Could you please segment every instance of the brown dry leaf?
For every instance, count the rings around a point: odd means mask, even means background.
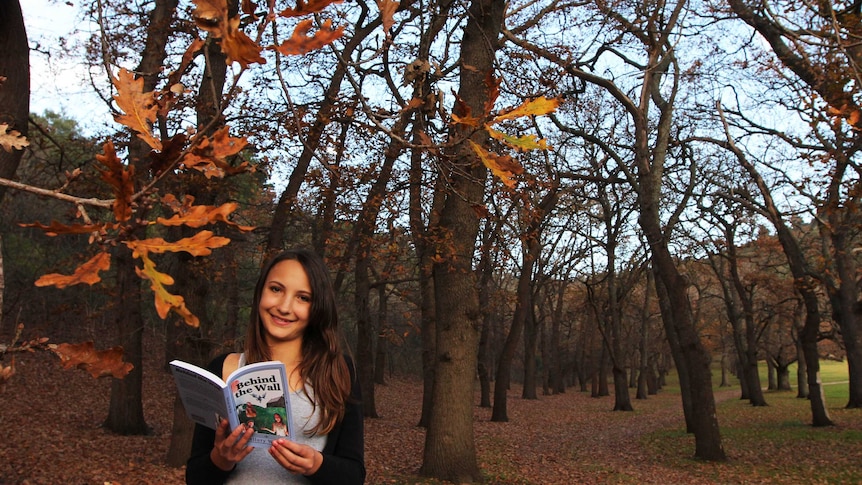
[[[217,177],[221,178],[228,174],[233,175],[254,170],[246,161],[234,167],[229,163],[228,158],[236,155],[248,145],[247,139],[243,137],[238,138],[229,136],[229,126],[224,126],[215,132],[212,138],[204,138],[193,151],[183,158],[182,163],[186,168],[193,168],[201,172],[208,178]]]
[[[254,229],[254,226],[243,226],[235,223],[229,219],[230,214],[234,212],[237,207],[237,203],[225,203],[218,207],[201,205],[195,206],[187,206],[184,204],[177,214],[170,218],[158,218],[157,223],[167,226],[175,226],[184,225],[195,228],[220,221],[233,226],[238,229],[246,232]]]
[[[113,227],[113,225],[97,224],[76,224],[66,225],[53,220],[48,226],[37,222],[33,223],[18,223],[22,227],[34,227],[43,230],[46,235],[52,237],[62,234],[87,234],[95,232],[100,232]]]
[[[467,140],[482,162],[487,167],[508,187],[513,188],[516,182],[513,177],[518,174],[523,173],[523,167],[515,161],[511,156],[505,155],[499,155],[488,151],[478,144],[471,140]]]
[[[70,344],[66,343],[50,346],[52,351],[60,358],[62,366],[66,369],[75,368],[86,370],[95,378],[108,376],[123,379],[133,367],[132,363],[123,362],[123,347],[117,346],[103,350],[95,350],[93,342],[89,341],[78,344]]]
[[[136,132],[138,137],[145,141],[150,147],[156,150],[161,150],[161,142],[152,135],[152,124],[156,119],[158,108],[153,92],[143,93],[143,78],[135,78],[134,73],[121,68],[117,76],[112,80],[117,92],[114,99],[121,113],[114,116],[115,120]]]
[[[394,24],[394,15],[400,4],[400,2],[395,0],[377,0],[377,4],[380,11],[381,20],[384,30],[388,36],[391,28]]]
[[[0,123],[0,146],[8,152],[12,152],[14,150],[22,150],[29,145],[29,141],[21,133],[16,130],[10,130],[8,124],[4,123]]]
[[[301,0],[297,0],[297,5],[295,9],[288,8],[278,13],[278,15],[287,18],[298,17],[313,13],[319,12],[329,5],[339,3],[343,0],[312,0],[308,2],[305,2]]]
[[[6,384],[12,377],[15,373],[15,361],[13,356],[11,360],[11,366],[5,366],[0,363],[0,393],[4,390]]]
[[[114,215],[117,221],[121,222],[129,220],[132,214],[131,203],[134,192],[134,166],[125,166],[117,156],[112,140],[109,139],[103,147],[103,153],[95,156],[96,160],[100,162],[108,170],[100,170],[102,176],[101,178],[112,187],[115,197],[113,208]]]
[[[229,18],[226,0],[193,0],[196,6],[193,16],[198,27],[209,32],[215,37],[221,39],[221,48],[226,57],[226,63],[238,62],[243,68],[247,68],[251,63],[258,63],[262,64],[266,62],[260,55],[262,48],[239,29],[240,21],[240,16]]]
[[[107,271],[110,267],[110,255],[105,252],[101,252],[92,258],[78,267],[72,275],[65,275],[54,273],[44,275],[35,281],[35,286],[39,287],[50,286],[54,286],[58,288],[64,288],[73,285],[83,283],[92,285],[101,281],[99,271]]]
[[[284,55],[302,55],[327,45],[342,36],[345,28],[341,26],[333,29],[331,20],[326,20],[321,28],[313,35],[308,35],[312,28],[312,19],[307,19],[298,23],[290,39],[277,46],[271,47]]]

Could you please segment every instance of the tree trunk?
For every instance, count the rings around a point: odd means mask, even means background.
[[[119,341],[125,350],[125,359],[135,367],[123,380],[113,379],[110,405],[105,425],[107,429],[122,434],[145,434],[149,430],[144,420],[142,400],[142,363],[144,322],[141,313],[141,281],[136,272],[136,265],[130,250],[121,244],[114,251],[114,261],[117,274],[117,289],[119,297],[114,326],[119,334]],[[143,83],[142,92],[153,91],[158,82],[166,54],[166,46],[172,31],[171,27],[178,0],[157,0],[149,17],[146,41],[140,62],[135,72],[140,73]],[[135,136],[129,144],[129,163],[135,167],[137,173],[145,173],[150,148]],[[138,236],[143,236],[142,231],[138,230]],[[141,217],[135,213],[132,217]]]
[[[727,146],[734,154],[739,162],[749,174],[762,196],[767,216],[776,230],[778,240],[784,251],[791,273],[794,278],[794,285],[801,298],[804,310],[804,325],[798,334],[807,370],[807,380],[812,416],[812,425],[816,427],[833,425],[826,408],[820,376],[819,355],[817,345],[819,335],[820,315],[818,297],[816,293],[816,284],[811,276],[805,255],[798,241],[785,222],[783,215],[775,204],[769,187],[754,166],[730,140]]]
[[[803,303],[799,301],[794,312],[794,323],[795,337],[794,341],[797,355],[797,398],[806,399],[810,396],[807,382],[807,365],[801,339],[801,334],[804,323],[799,323],[802,317]]]
[[[493,359],[490,347],[490,339],[491,327],[495,321],[495,313],[489,308],[491,299],[491,285],[493,274],[493,268],[491,251],[493,246],[491,242],[493,224],[486,224],[482,234],[481,257],[479,265],[480,276],[479,293],[480,306],[483,310],[482,325],[479,342],[477,371],[480,389],[480,407],[491,408],[491,370],[493,363]]]
[[[117,281],[116,290],[118,299],[113,318],[113,326],[118,332],[117,344],[124,348],[124,359],[135,367],[122,379],[112,378],[110,402],[107,417],[103,425],[109,430],[120,435],[142,435],[150,433],[144,418],[142,400],[143,369],[142,364],[144,322],[141,313],[141,297],[140,280],[136,273],[131,250],[123,244],[115,247],[112,259],[117,269],[116,274]]]
[[[18,0],[7,0],[0,3],[0,77],[6,77],[5,82],[0,82],[0,123],[8,124],[8,129],[18,131],[21,135],[28,136],[30,81],[29,45],[21,8]],[[0,178],[9,179],[13,178],[24,152],[20,150],[7,151],[0,148]],[[0,203],[6,192],[6,186],[0,186]]]
[[[472,263],[479,223],[475,207],[483,204],[487,170],[466,142],[458,142],[451,163],[460,165],[448,172],[451,189],[443,203],[436,237],[437,253],[443,257],[435,263],[433,269],[437,322],[437,344],[431,413],[425,443],[423,462],[420,472],[424,475],[460,483],[481,481],[482,477],[478,465],[473,430],[474,387],[477,365],[478,335],[481,317]],[[468,18],[461,43],[461,61],[459,96],[475,116],[482,116],[490,99],[491,81],[495,67],[495,56],[502,27],[506,3],[501,0],[475,0],[470,4]],[[471,140],[481,146],[487,145],[488,136],[485,130],[471,133]],[[451,128],[450,139],[459,140],[468,133],[457,126]],[[465,111],[456,103],[455,114],[465,117]]]
[[[835,220],[831,226],[830,237],[833,259],[838,278],[838,285],[829,289],[834,318],[840,329],[848,366],[849,394],[846,408],[851,409],[862,408],[862,330],[859,325],[862,320],[862,302],[858,301],[859,297],[858,271],[855,261],[856,257],[848,245],[844,221]],[[837,209],[833,209],[832,219],[838,219],[840,213]],[[858,223],[857,215],[854,211],[854,224]]]
[[[522,398],[534,400],[538,398],[536,391],[537,383],[537,341],[538,331],[535,319],[533,313],[532,285],[531,284],[529,300],[529,307],[524,326],[525,330],[524,347],[524,378],[522,390]]]
[[[214,324],[207,310],[210,306],[211,283],[205,267],[214,263],[185,253],[176,253],[172,256],[176,263],[174,272],[177,292],[185,297],[187,308],[200,319],[199,329],[190,328],[182,321],[168,326],[165,359],[166,363],[176,358],[202,366],[207,364],[211,356]],[[199,130],[209,127],[205,133],[211,134],[224,125],[221,112],[223,91],[227,74],[226,57],[216,39],[210,35],[203,50],[204,64],[204,73],[199,86],[196,108],[197,124]],[[170,445],[165,460],[168,466],[179,467],[185,465],[190,455],[194,424],[188,417],[177,394],[175,401]],[[198,205],[213,205],[223,184],[214,187],[204,175],[191,173],[184,187],[186,194],[194,197]],[[175,235],[174,240],[193,236],[198,230],[185,226],[168,230]],[[229,15],[234,16],[238,11],[238,1],[229,0]],[[225,254],[234,255],[234,250],[228,248]]]
[[[535,262],[532,249],[523,243],[522,248],[522,264],[517,286],[515,308],[508,334],[498,359],[494,387],[494,398],[491,422],[508,422],[507,403],[507,392],[511,383],[511,370],[515,354],[531,309],[532,302],[531,295],[531,286],[533,269]],[[527,356],[525,351],[525,373],[527,365]]]

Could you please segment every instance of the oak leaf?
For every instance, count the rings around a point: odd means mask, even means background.
[[[100,170],[103,180],[111,186],[114,193],[115,199],[113,203],[113,210],[116,220],[121,222],[129,220],[132,214],[131,201],[134,194],[134,166],[125,166],[117,156],[112,140],[108,139],[103,148],[103,153],[95,156],[96,160],[104,166],[107,170]]]
[[[52,286],[59,288],[64,288],[73,285],[83,283],[92,285],[102,280],[99,275],[99,271],[107,271],[110,267],[110,255],[105,252],[100,252],[89,260],[78,267],[76,269],[72,275],[64,275],[56,273],[46,274],[36,280],[35,284],[37,287]]]
[[[380,11],[381,20],[383,28],[387,35],[389,37],[391,28],[394,24],[394,15],[400,4],[400,2],[396,0],[377,0],[377,5]]]
[[[152,290],[154,294],[154,302],[157,313],[164,320],[167,316],[168,312],[172,310],[181,316],[188,325],[192,327],[199,327],[199,319],[186,307],[184,299],[182,296],[172,294],[164,287],[174,284],[174,280],[170,275],[160,272],[156,269],[155,264],[149,257],[147,253],[139,253],[138,255],[143,263],[143,269],[136,267],[136,273],[142,278],[150,281]]]
[[[53,219],[49,226],[37,222],[33,223],[18,223],[22,227],[32,227],[40,229],[44,231],[45,235],[52,237],[62,234],[87,234],[95,232],[101,232],[114,226],[110,224],[75,224],[67,225],[60,223]]]
[[[303,0],[297,0],[297,4],[296,8],[288,8],[281,11],[278,15],[287,18],[299,17],[307,14],[316,13],[321,11],[328,6],[332,4],[341,3],[342,0],[312,0],[308,2],[304,2]]]
[[[198,27],[210,33],[215,37],[220,39],[221,48],[226,57],[226,63],[238,62],[244,68],[253,63],[266,63],[265,59],[260,56],[261,48],[240,29],[240,16],[229,17],[226,0],[193,0],[196,6],[193,16]]]
[[[2,146],[4,150],[11,153],[13,149],[22,150],[29,145],[29,141],[21,133],[16,130],[10,130],[8,124],[4,123],[0,123],[0,146]]]
[[[141,257],[150,253],[155,253],[159,254],[169,252],[186,252],[194,256],[207,256],[212,253],[212,249],[224,246],[230,242],[229,238],[218,236],[214,236],[212,232],[207,230],[199,232],[191,237],[181,239],[175,242],[169,242],[161,238],[152,238],[124,242],[133,252],[133,257]]]
[[[543,96],[535,99],[526,101],[521,105],[498,115],[494,118],[493,122],[499,122],[505,120],[528,116],[539,116],[549,114],[553,112],[559,107],[560,99],[554,98],[549,99]]]
[[[232,202],[223,204],[217,207],[213,206],[199,205],[196,206],[183,204],[176,214],[170,218],[158,218],[157,223],[167,226],[175,226],[184,225],[195,228],[221,221],[245,232],[255,229],[253,226],[243,226],[229,220],[229,215],[235,211],[238,204]]]
[[[451,115],[453,121],[457,124],[462,124],[471,127],[476,127],[480,125],[480,120],[473,116],[472,109],[461,97],[456,94],[455,97],[455,103]]]
[[[344,31],[343,25],[333,29],[331,20],[326,20],[318,31],[313,35],[308,35],[312,28],[312,19],[306,19],[298,23],[290,39],[277,46],[271,47],[284,55],[301,55],[323,47],[334,41],[342,36]]]
[[[516,182],[513,177],[517,174],[523,173],[523,168],[509,156],[495,154],[488,151],[478,144],[471,140],[467,140],[484,165],[490,169],[494,175],[498,176],[507,187],[513,188]]]
[[[153,92],[143,93],[143,78],[136,78],[133,73],[121,68],[117,76],[112,79],[117,94],[113,97],[121,113],[114,116],[115,121],[126,126],[136,132],[138,137],[145,141],[150,147],[156,150],[161,150],[161,141],[154,137],[152,131],[152,123],[156,120],[158,108]]]
[[[246,139],[229,136],[229,126],[224,126],[215,132],[211,138],[204,138],[192,152],[183,157],[182,164],[187,168],[193,168],[201,172],[208,178],[217,177],[221,178],[228,174],[235,174],[254,170],[246,161],[235,167],[229,163],[228,158],[236,155],[244,149],[248,143]]]
[[[529,134],[521,136],[514,136],[486,127],[488,132],[491,137],[500,141],[507,145],[522,151],[538,149],[544,150],[549,148],[546,139],[540,139],[534,134]]]
[[[110,376],[115,378],[122,379],[135,367],[130,363],[123,361],[123,347],[117,346],[103,350],[96,350],[92,341],[75,344],[66,343],[48,346],[60,359],[64,369],[77,368],[85,370],[95,378]]]

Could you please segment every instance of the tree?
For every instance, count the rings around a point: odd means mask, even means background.
[[[860,149],[859,139],[862,126],[862,109],[859,101],[862,91],[859,81],[862,52],[855,44],[862,31],[859,21],[860,6],[857,1],[834,5],[827,2],[819,2],[800,9],[759,3],[753,5],[743,0],[730,0],[729,5],[735,14],[768,42],[774,57],[814,94],[814,105],[826,104],[812,124],[817,142],[830,163],[824,198],[816,203],[818,220],[831,257],[829,272],[821,275],[821,282],[827,287],[834,316],[840,328],[847,353],[850,387],[847,408],[862,408],[862,321],[855,308],[861,292],[856,280],[858,262],[852,255],[853,235],[858,232],[857,210],[860,181],[854,160]],[[817,132],[816,125],[826,126],[832,136]],[[829,118],[846,122],[830,122]]]
[[[735,200],[757,210],[772,223],[776,230],[778,240],[784,251],[790,271],[794,278],[794,285],[803,302],[805,311],[804,323],[799,335],[807,373],[813,426],[827,426],[833,424],[826,409],[819,372],[819,353],[817,347],[821,320],[815,280],[812,275],[808,261],[801,247],[798,239],[790,229],[785,216],[775,203],[771,189],[754,165],[732,139],[728,126],[725,125],[727,140],[711,140],[711,142],[730,151],[748,174],[760,193],[761,206],[753,205],[748,197],[736,197]]]
[[[436,357],[431,410],[421,474],[461,482],[480,481],[472,424],[473,379],[477,366],[478,333],[481,317],[472,268],[473,255],[478,229],[478,215],[475,208],[483,202],[487,170],[471,147],[470,142],[482,146],[487,144],[488,132],[457,124],[450,129],[449,137],[455,142],[446,166],[452,192],[447,194],[441,210],[439,223],[434,227],[436,252],[442,257],[433,267],[434,290],[436,306]],[[461,46],[459,102],[452,113],[463,118],[474,116],[485,118],[495,98],[494,59],[502,26],[505,3],[498,0],[474,0],[470,4]]]
[[[639,223],[650,249],[652,265],[664,323],[681,381],[685,414],[688,427],[695,435],[695,457],[707,460],[722,461],[727,458],[722,447],[711,383],[710,358],[699,338],[688,298],[688,283],[677,267],[668,243],[686,200],[682,201],[669,216],[662,203],[662,187],[669,160],[676,97],[678,93],[681,73],[677,60],[674,40],[679,31],[681,15],[689,9],[687,1],[657,5],[653,9],[626,11],[616,9],[616,4],[597,4],[598,10],[637,42],[646,56],[638,62],[619,53],[609,44],[597,50],[595,56],[576,62],[528,42],[513,32],[507,32],[507,39],[554,64],[574,78],[604,90],[619,104],[629,118],[634,144],[630,147],[629,164],[623,170],[636,193],[639,209]],[[639,85],[629,91],[617,85],[617,80],[598,76],[592,69],[601,54],[616,55],[615,62],[630,66],[638,72]],[[628,92],[638,92],[638,98],[632,98]],[[650,118],[653,111],[657,112],[657,119]]]
[[[30,90],[29,46],[21,9],[18,1],[5,1],[0,7],[0,178],[12,179],[23,154],[20,144],[25,142],[14,140],[28,135],[28,125]],[[7,188],[0,185],[0,202]]]

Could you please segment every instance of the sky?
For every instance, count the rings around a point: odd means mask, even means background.
[[[60,49],[61,39],[71,42],[85,38],[94,27],[80,19],[78,15],[78,3],[74,1],[50,0],[20,0],[30,47],[31,81],[30,111],[39,115],[47,110],[62,113],[77,120],[84,131],[88,131],[86,125],[95,126],[92,121],[100,125],[111,120],[105,105],[94,93],[89,83],[89,77],[81,65],[73,60],[62,57]]]

